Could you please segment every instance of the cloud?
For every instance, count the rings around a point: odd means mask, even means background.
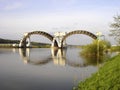
[[[73,5],[79,1],[77,0],[52,0],[52,3],[56,5],[60,5],[61,6],[62,4],[62,8],[65,4],[65,6],[69,6]]]
[[[36,14],[38,15],[34,14],[28,15],[29,14],[19,15],[21,16],[17,15],[7,16],[1,16],[0,14],[1,20],[0,25],[6,27],[14,27],[18,28],[23,27],[21,28],[26,28],[26,27],[34,29],[35,28],[39,28],[43,27],[47,29],[51,28],[55,30],[56,28],[61,29],[68,29],[72,28],[70,29],[79,28],[85,28],[94,26],[95,27],[99,27],[97,26],[101,27],[101,25],[107,25],[105,24],[109,21],[109,17],[106,18],[107,14],[106,16],[104,12],[104,15],[97,12],[98,13],[94,12],[70,12],[68,13],[51,13],[40,15],[42,14]]]
[[[2,8],[5,10],[14,10],[18,9],[22,7],[22,3],[20,2],[14,2],[10,4],[8,4]]]

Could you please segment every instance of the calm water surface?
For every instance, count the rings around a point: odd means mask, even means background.
[[[96,58],[89,58],[80,56],[80,49],[78,48],[68,48],[64,50],[55,50],[48,48],[39,48],[31,49],[2,49],[1,47],[0,52],[0,90],[70,90],[79,83],[79,81],[85,80],[86,78],[92,76],[90,75],[98,70],[98,63]],[[101,60],[99,63],[100,64],[101,64],[105,61]]]

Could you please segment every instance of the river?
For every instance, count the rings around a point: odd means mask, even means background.
[[[100,68],[98,67],[101,66],[104,62],[106,58],[110,57],[111,56],[106,56],[100,60],[98,62],[96,57],[89,58],[81,56],[80,53],[81,49],[80,48],[70,47],[69,48],[62,50],[60,49],[56,50],[49,48],[42,48],[20,49],[16,48],[8,49],[0,48],[0,90],[73,90],[71,89],[79,83],[79,82],[84,80],[89,77]]]

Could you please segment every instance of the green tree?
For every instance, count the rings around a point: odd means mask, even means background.
[[[113,36],[119,46],[120,44],[120,15],[115,15],[117,16],[113,17],[114,18],[114,22],[112,23],[111,23],[110,27],[113,28],[109,31],[111,32],[110,35],[111,36]]]

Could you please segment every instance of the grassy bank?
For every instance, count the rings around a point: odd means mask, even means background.
[[[120,46],[112,46],[110,50],[113,52],[118,52],[119,51],[120,53]]]
[[[0,44],[0,48],[18,48],[20,46],[17,44]],[[31,45],[31,48],[50,48],[51,46],[52,45],[46,44],[34,45],[35,44]]]
[[[18,40],[14,40],[4,39],[0,38],[0,48],[18,48],[20,46],[18,44],[21,42]],[[43,43],[35,42],[31,42],[31,48],[50,48],[51,46],[51,44],[47,43]]]
[[[0,44],[0,48],[14,48],[18,47],[18,44]]]
[[[31,43],[32,48],[50,48],[51,46],[51,44],[45,43],[32,42]]]
[[[78,87],[77,87],[72,90],[120,90],[120,55],[116,56],[112,58],[105,63],[103,67],[101,67],[99,71],[91,76],[91,77],[82,82],[79,83]]]

